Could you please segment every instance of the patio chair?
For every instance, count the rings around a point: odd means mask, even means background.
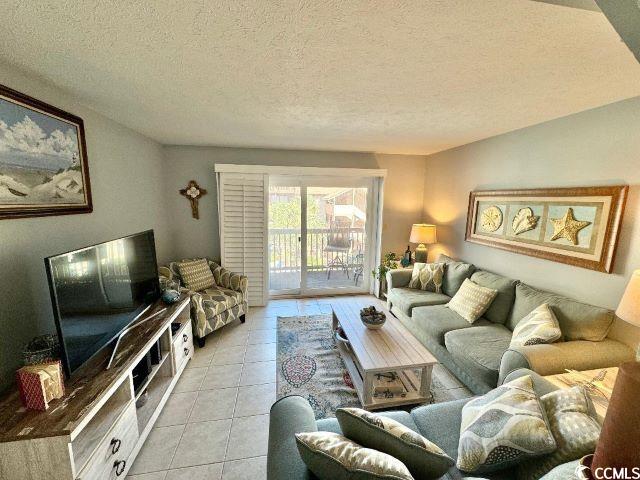
[[[330,279],[331,271],[335,268],[340,268],[346,275],[349,280],[348,258],[351,247],[351,243],[350,232],[348,228],[343,228],[332,226],[330,229],[328,236],[327,243],[323,250],[327,253],[333,254],[332,258],[328,263],[327,279]]]
[[[363,275],[364,267],[364,253],[358,252],[353,258],[353,273],[354,285],[357,286],[359,282]]]

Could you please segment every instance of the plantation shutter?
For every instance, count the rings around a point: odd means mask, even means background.
[[[266,194],[267,176],[263,174],[218,172],[218,196],[221,255],[222,266],[234,272],[241,273],[248,277],[248,305],[258,306],[266,304],[266,275],[267,213]]]

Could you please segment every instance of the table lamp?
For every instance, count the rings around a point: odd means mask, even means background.
[[[428,252],[425,244],[432,244],[437,243],[436,226],[429,224],[413,224],[411,229],[410,240],[411,243],[417,243],[418,245],[415,251],[415,262],[427,263],[427,256]]]
[[[616,314],[619,318],[632,325],[640,327],[640,270],[636,270],[632,275],[617,309]],[[637,355],[636,359],[639,360],[638,355],[640,355],[640,348],[635,355]]]

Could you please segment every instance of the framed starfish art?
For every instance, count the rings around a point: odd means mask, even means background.
[[[541,189],[480,191],[471,192],[467,219],[466,240],[472,242],[545,259],[609,273],[612,271],[628,190],[626,185],[613,186]]]

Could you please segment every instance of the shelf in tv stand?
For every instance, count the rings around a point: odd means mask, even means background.
[[[138,391],[135,395],[136,402],[145,392],[147,388],[158,372],[160,372],[166,361],[171,355],[171,351],[163,351],[162,357],[159,363],[153,366],[147,377],[143,383],[138,389]]]
[[[184,369],[191,353],[177,369],[169,358],[175,356],[174,338],[171,334],[171,322],[178,321],[191,329],[188,295],[184,295],[177,303],[168,307],[167,311],[139,327],[135,334],[123,339],[112,369],[105,370],[111,351],[107,349],[92,359],[65,383],[65,397],[51,402],[48,410],[43,412],[25,410],[22,406],[17,389],[0,399],[0,477],[15,480],[72,480],[103,477],[113,467],[114,459],[126,461],[126,467],[121,476],[126,474]],[[136,410],[135,403],[139,396],[134,393],[132,370],[160,339],[162,361],[154,368],[141,392],[146,388],[149,398],[144,406]],[[122,439],[122,447],[116,457],[111,458],[109,442],[116,438]],[[159,302],[152,308],[151,313],[167,307]]]

